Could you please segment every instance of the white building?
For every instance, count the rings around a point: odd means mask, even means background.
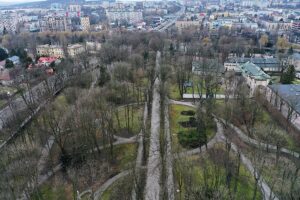
[[[255,91],[256,90],[258,86],[263,86],[267,87],[270,82],[271,78],[271,77],[264,72],[261,68],[254,64],[249,62],[239,66],[243,76],[250,90],[250,96],[253,96]]]
[[[107,17],[110,22],[121,21],[127,21],[129,23],[136,23],[142,21],[143,21],[143,15],[141,11],[129,11],[121,9],[111,9],[106,12]]]

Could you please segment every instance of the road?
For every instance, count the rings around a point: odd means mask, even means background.
[[[160,96],[159,91],[160,81],[157,77],[154,84],[153,95],[152,109],[151,122],[151,130],[150,139],[149,156],[147,166],[147,172],[145,192],[145,200],[159,200],[160,192],[160,184],[161,170],[160,147]],[[156,60],[156,72],[160,71],[159,70],[160,66],[161,53],[157,51]]]
[[[185,8],[184,6],[181,6],[180,12],[179,10],[176,14],[175,12],[175,15],[173,19],[170,19],[164,22],[160,25],[154,28],[154,29],[152,30],[161,32],[165,31],[173,25],[174,25],[181,15],[184,14]]]

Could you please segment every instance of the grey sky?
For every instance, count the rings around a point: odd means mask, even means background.
[[[42,1],[40,0],[0,0],[0,3],[18,3],[31,2]]]

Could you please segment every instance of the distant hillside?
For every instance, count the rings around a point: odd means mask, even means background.
[[[0,1],[0,7],[13,8],[18,8],[23,7],[21,8],[32,7],[50,7],[50,4],[53,3],[60,3],[64,5],[68,4],[73,3],[75,2],[80,4],[85,2],[85,0],[49,0],[43,1],[41,0],[40,2],[36,2],[22,3],[15,3],[17,4],[9,3],[1,3]]]

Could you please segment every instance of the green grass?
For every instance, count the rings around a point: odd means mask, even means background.
[[[179,86],[175,83],[176,84],[171,84],[169,87],[169,97],[172,99],[176,100],[180,100],[181,98],[180,93],[178,87]]]
[[[277,84],[280,83],[280,76],[271,76],[271,80],[273,84]]]
[[[298,152],[300,152],[300,142],[297,142],[295,138],[290,134],[286,132],[286,131],[271,115],[265,108],[261,106],[260,111],[261,111],[260,115],[258,115],[256,120],[254,124],[254,128],[257,130],[269,124],[274,124],[275,128],[280,130],[280,131],[284,133],[283,136],[286,140],[287,142],[287,146],[286,144],[285,148]],[[217,100],[216,103],[216,111],[217,115],[225,119],[224,113],[225,107],[224,101],[222,100]],[[245,134],[247,129],[243,126],[239,125],[239,128],[243,130]],[[236,103],[236,102],[233,101],[229,103],[233,106],[233,110]],[[254,135],[255,138],[263,140],[261,139],[259,135]],[[239,120],[235,120],[233,121],[237,121]],[[277,144],[272,144],[275,145]]]
[[[300,80],[298,79],[296,79],[291,83],[296,84],[300,84]]]
[[[8,92],[12,95],[17,92],[17,89],[12,87],[4,86],[0,86],[0,93],[2,94],[3,93],[7,93]]]
[[[204,194],[203,190],[205,183],[205,179],[204,174],[206,175],[207,179],[206,178],[208,187],[214,191],[221,190],[223,195],[228,194],[229,191],[226,185],[225,157],[224,144],[217,144],[213,150],[209,150],[209,152],[212,152],[218,149],[217,153],[206,153],[199,158],[199,155],[192,156],[184,159],[176,163],[176,168],[175,175],[178,185],[179,177],[180,177],[178,172],[181,170],[181,174],[183,178],[182,197],[187,193],[187,189],[191,189],[190,188],[189,184],[194,190],[199,191]],[[237,180],[237,191],[235,199],[242,199],[249,200],[253,198],[254,184],[255,182],[253,177],[247,169],[246,169],[241,162],[239,176]],[[230,160],[232,164],[233,162],[235,167],[237,166],[236,157],[233,153],[230,153]],[[234,183],[234,173],[232,179],[230,186],[231,193],[233,193]],[[262,196],[259,188],[258,187],[256,200],[262,199]],[[178,192],[176,199],[180,199]],[[224,200],[226,198],[223,196]],[[176,186],[179,188],[179,185]],[[209,199],[208,197],[205,198]]]
[[[124,170],[129,169],[132,167],[132,163],[135,161],[136,157],[137,149],[137,145],[135,144],[125,144],[123,145],[119,145],[114,147],[114,156],[116,160],[115,161],[117,171],[120,171]]]
[[[127,199],[131,199],[131,193],[133,184],[132,181],[133,181],[132,177],[128,175],[128,176],[121,179],[116,182],[109,187],[103,194],[101,198],[103,200],[112,200]]]
[[[169,97],[172,99],[176,100],[180,100],[181,98],[179,90],[178,85],[175,81],[174,83],[171,83],[169,87]],[[193,80],[194,88],[194,93],[196,94],[198,94],[197,85],[199,85],[199,79],[197,75],[193,75],[191,79],[192,82]],[[222,86],[218,88],[217,94],[224,94],[225,90],[224,91],[224,86],[223,88]],[[188,87],[185,93],[185,91],[182,93],[191,94],[193,93],[193,91],[192,87]],[[201,88],[203,94],[207,92],[206,91],[205,88]]]
[[[53,187],[49,185],[44,185],[40,187],[39,192],[36,192],[32,194],[31,199],[34,200],[46,199],[49,200],[65,200],[72,199],[70,196],[68,199],[68,193],[65,187],[64,186],[60,187]]]
[[[118,124],[117,115],[115,112],[114,117],[114,123],[117,128],[117,135],[125,137],[130,137],[138,134],[140,131],[142,127],[143,111],[144,106],[142,105],[143,106],[132,105],[134,106],[129,106],[129,111],[130,109],[129,116],[129,132],[128,134],[127,125],[127,117],[125,116],[125,112],[127,112],[125,107],[121,107],[118,109],[118,113],[119,119],[120,124]]]
[[[195,148],[195,143],[199,140],[198,135],[196,131],[196,128],[185,128],[180,125],[179,122],[189,121],[190,116],[185,115],[181,115],[182,110],[183,111],[188,111],[190,110],[195,111],[195,108],[189,107],[190,106],[176,105],[170,105],[169,111],[170,113],[170,126],[172,138],[173,146],[174,151],[179,150],[184,150],[190,148]],[[212,126],[208,127],[207,132],[208,141],[215,135],[215,131],[214,126],[213,124]]]

